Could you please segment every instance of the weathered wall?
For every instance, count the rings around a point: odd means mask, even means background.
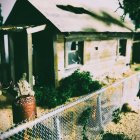
[[[128,63],[130,63],[131,55],[131,40],[128,40],[127,43],[126,55],[125,57],[123,56],[119,57],[118,50],[118,39],[110,40],[91,41],[84,41],[84,49],[83,53],[84,53],[83,61],[83,65],[76,67],[68,69],[65,68],[65,47],[64,38],[60,37],[62,38],[58,40],[57,39],[55,47],[56,49],[56,60],[55,70],[57,71],[56,74],[56,80],[58,80],[58,81],[65,77],[69,75],[73,72],[78,68],[82,70],[89,71],[94,75],[96,76],[115,70],[115,71],[120,70],[122,72],[129,68],[130,67],[125,65]]]
[[[59,41],[57,40],[54,45],[54,63],[55,77],[55,83],[57,86],[59,79],[60,81],[63,77],[65,68],[64,63],[64,40],[62,37]]]
[[[123,71],[123,69],[127,68],[126,65],[127,64],[129,64],[131,59],[131,52],[132,40],[130,39],[127,40],[126,55],[125,57],[119,55],[119,46],[118,39],[114,39],[114,40],[94,41],[85,41],[84,55],[84,64],[85,64],[82,68],[83,70],[87,70],[91,72],[95,75],[99,75],[104,73],[110,71],[116,70],[116,68]]]
[[[84,55],[85,59],[85,64],[90,63],[98,64],[96,63],[103,61],[104,61],[109,58],[112,57],[114,57],[116,54],[117,44],[117,40],[109,40],[107,41],[85,41],[84,46],[85,44],[85,51]]]

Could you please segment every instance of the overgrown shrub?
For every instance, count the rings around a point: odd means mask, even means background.
[[[108,132],[104,134],[103,135],[101,140],[131,140],[128,136],[122,133],[113,134],[113,133]]]
[[[118,109],[114,110],[112,115],[113,119],[112,121],[117,124],[121,119],[121,111],[119,107]]]
[[[140,71],[140,67],[136,67],[135,70],[136,71]]]
[[[78,123],[82,125],[83,127],[82,133],[83,139],[84,140],[88,140],[88,136],[86,135],[87,129],[87,125],[89,121],[90,115],[91,117],[92,110],[93,109],[89,107],[88,109],[87,107],[87,109],[83,111],[78,120]]]
[[[47,104],[48,108],[53,108],[63,103],[60,102],[60,99],[58,95],[58,92],[55,88],[51,87],[52,88],[48,88],[47,93],[47,101],[46,106]]]
[[[55,107],[61,103],[57,102],[59,101],[58,98],[58,93],[56,89],[52,87],[48,87],[44,86],[42,87],[36,87],[34,88],[35,92],[35,96],[37,105],[42,106],[48,106],[46,107],[51,108]]]
[[[73,74],[61,80],[60,83],[59,87],[56,89],[52,87],[36,87],[34,88],[35,92],[35,94],[37,105],[44,106],[48,106],[49,108],[56,107],[58,105],[64,104],[69,98],[79,96],[90,93],[91,92],[99,89],[103,86],[97,81],[93,81],[92,78],[92,77],[89,72],[84,72],[86,71],[81,72],[78,70],[76,70]]]
[[[72,93],[71,89],[63,89],[62,87],[57,89],[58,91],[58,97],[60,104],[62,104],[66,102],[67,100],[68,102],[68,99],[72,97]]]
[[[79,115],[78,123],[81,125],[87,124],[88,121],[90,116],[91,116],[92,110],[92,108],[90,107],[88,108],[82,112],[80,116]]]
[[[34,87],[35,94],[36,102],[37,105],[42,106],[46,105],[47,95],[46,90],[47,92],[47,87],[43,86],[41,87]]]
[[[72,97],[79,96],[89,93],[93,91],[95,91],[101,88],[103,86],[97,81],[93,81],[90,72],[86,72],[86,71],[81,72],[78,70],[76,70],[73,74],[68,77],[65,78],[60,81],[60,86],[59,88],[62,92],[63,90],[65,91],[69,89],[69,93],[70,93]]]

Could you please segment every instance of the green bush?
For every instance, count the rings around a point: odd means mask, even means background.
[[[131,140],[128,136],[122,133],[115,134],[108,132],[104,134],[103,135],[101,140]]]
[[[119,107],[118,109],[114,110],[112,115],[113,119],[112,121],[117,124],[121,119],[121,111]]]
[[[95,80],[94,82],[93,80],[90,86],[90,91],[95,91],[101,89],[103,85],[98,82],[100,81]]]
[[[46,90],[44,89],[47,87],[34,87],[35,94],[36,104],[40,106],[44,106],[46,103],[47,98],[46,94]]]
[[[68,102],[68,99],[72,97],[72,93],[70,89],[59,88],[57,89],[58,91],[58,97],[60,104],[62,104],[66,102],[67,100]]]
[[[78,123],[83,126],[82,135],[83,136],[83,140],[89,140],[87,134],[86,135],[87,131],[87,124],[89,123],[89,119],[92,113],[92,108],[88,107],[90,108],[88,108],[82,112],[79,118],[78,119]]]
[[[69,90],[70,96],[74,97],[83,95],[89,93],[93,91],[95,91],[101,88],[103,86],[97,81],[93,81],[92,79],[92,75],[91,77],[90,72],[84,72],[86,71],[81,72],[78,70],[76,70],[73,74],[68,77],[65,78],[60,81],[60,85],[59,90],[60,88],[62,92],[63,91]]]
[[[82,125],[87,124],[90,116],[91,116],[92,110],[92,108],[88,107],[90,108],[88,108],[82,112],[78,120],[78,123]]]
[[[92,77],[89,72],[84,72],[86,71],[81,72],[78,70],[76,70],[73,74],[61,80],[60,83],[59,87],[56,89],[52,87],[36,87],[34,88],[35,92],[35,96],[37,104],[37,105],[44,106],[48,106],[50,108],[56,107],[58,105],[64,104],[69,98],[79,96],[90,93],[91,92],[99,89],[103,86],[97,81],[93,81],[92,78]]]
[[[55,88],[51,87],[52,88],[48,88],[47,93],[47,101],[46,106],[47,104],[48,108],[53,108],[61,104],[60,100],[58,99],[60,99],[58,95],[58,92]]]
[[[134,71],[140,71],[140,67],[138,67],[134,69],[136,70]]]

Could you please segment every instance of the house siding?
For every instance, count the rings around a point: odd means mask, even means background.
[[[88,71],[89,71],[96,77],[97,75],[97,77],[101,75],[109,72],[118,71],[123,72],[128,69],[129,69],[129,65],[125,65],[130,63],[131,59],[131,53],[132,41],[131,39],[127,39],[126,54],[126,56],[120,56],[118,51],[119,43],[119,38],[115,38],[110,40],[86,40],[84,41],[83,58],[83,65],[78,66],[73,68],[66,68],[65,65],[66,58],[65,57],[65,41],[64,37],[63,40],[61,37],[61,42],[58,38],[56,45],[57,57],[58,70],[57,71],[58,76],[57,79],[59,82],[62,78],[66,77],[72,73],[77,69]]]

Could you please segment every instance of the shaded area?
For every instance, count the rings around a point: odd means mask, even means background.
[[[140,53],[139,55],[140,51],[140,33],[136,33],[138,34],[135,34],[134,39],[134,41],[132,49],[132,59],[133,63],[140,63]]]
[[[12,103],[14,99],[14,96],[10,93],[6,91],[3,91],[2,95],[0,95],[0,109],[7,108],[11,108]]]

